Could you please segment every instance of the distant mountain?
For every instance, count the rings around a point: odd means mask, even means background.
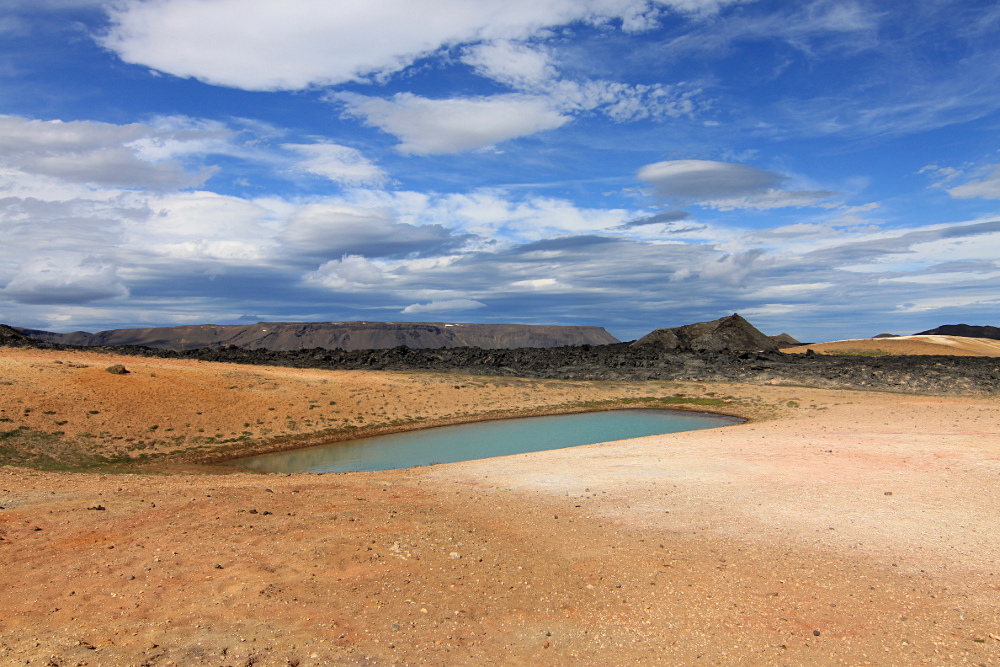
[[[900,336],[898,334],[886,333],[882,333],[877,335],[873,336],[874,339],[891,338],[895,338]]]
[[[917,335],[943,335],[1000,340],[1000,328],[991,326],[981,326],[962,324],[944,325],[931,330],[919,332]]]
[[[353,350],[372,349],[390,349],[401,345],[414,349],[431,349],[461,347],[477,347],[485,349],[543,348],[573,345],[602,345],[620,342],[601,327],[492,324],[380,322],[261,322],[253,325],[199,325],[138,329],[120,329],[90,333],[80,331],[66,334],[38,330],[17,328],[20,332],[37,340],[60,344],[94,346],[138,345],[161,349],[182,350],[234,346],[245,349],[265,349],[279,351],[316,348]]]
[[[779,344],[758,330],[742,317],[735,314],[714,321],[704,322],[673,328],[658,329],[632,343],[633,347],[655,346],[664,349],[671,349],[687,351],[745,351],[756,350],[773,351],[779,349]]]
[[[767,336],[777,343],[780,348],[800,346],[802,343],[787,333],[780,334]]]

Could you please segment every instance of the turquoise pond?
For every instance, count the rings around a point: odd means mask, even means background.
[[[241,459],[231,464],[262,471],[288,473],[314,473],[383,470],[471,460],[584,445],[653,435],[705,429],[742,423],[743,419],[719,415],[662,409],[632,409],[479,422],[385,435]]]

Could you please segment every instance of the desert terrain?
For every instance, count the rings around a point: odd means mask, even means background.
[[[589,382],[437,374],[252,367],[177,359],[122,357],[94,352],[0,348],[0,446],[7,466],[0,468],[0,664],[7,665],[593,665],[999,665],[1000,658],[1000,398],[703,382]],[[371,432],[492,417],[640,405],[704,409],[749,417],[743,425],[469,462],[373,473],[262,475],[218,464],[225,457]],[[131,372],[117,376],[104,370],[117,363]]]
[[[829,354],[880,355],[942,355],[1000,357],[1000,340],[946,335],[913,335],[887,338],[874,338],[845,340],[798,346],[782,349],[786,353],[804,353],[811,348],[815,353]]]

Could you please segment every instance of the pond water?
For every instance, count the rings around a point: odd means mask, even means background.
[[[281,473],[370,471],[463,461],[576,446],[653,435],[711,428],[741,423],[742,419],[727,416],[662,409],[632,409],[479,422],[385,435],[241,459],[232,464],[257,470]]]

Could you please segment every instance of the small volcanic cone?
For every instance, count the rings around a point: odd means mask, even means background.
[[[763,334],[742,317],[735,314],[717,320],[692,324],[674,328],[657,329],[633,343],[632,347],[656,346],[665,349],[673,349],[683,351],[774,351],[779,349],[780,344]]]

